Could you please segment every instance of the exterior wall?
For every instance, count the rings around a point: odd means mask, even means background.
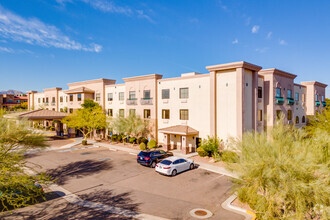
[[[306,107],[305,102],[303,99],[304,95],[306,98],[306,87],[304,86],[294,84],[294,96],[295,100],[294,111],[294,122],[297,127],[301,127],[305,126],[307,121],[306,114]],[[296,93],[300,95],[299,96],[298,100],[296,100]],[[296,121],[296,117],[298,117],[298,124]],[[305,120],[305,122],[303,122],[303,121],[303,116]]]
[[[320,83],[313,81],[315,82],[302,82],[302,85],[306,86],[306,111],[307,115],[314,115],[316,111],[321,111],[324,107],[322,106],[322,99],[321,101],[322,95],[325,99],[325,89],[326,85]],[[321,104],[318,108],[316,105],[316,101],[317,101],[321,102]],[[318,100],[315,100],[315,95],[317,94],[318,96]]]
[[[187,125],[199,131],[198,137],[205,138],[210,134],[210,94],[210,79],[209,74],[201,74],[203,75],[189,76],[158,80],[158,94],[157,98],[158,102],[158,127],[159,129],[177,125]],[[180,94],[180,88],[189,88],[189,95],[187,99],[180,99],[179,92]],[[180,120],[180,109],[188,109],[189,115],[188,120]],[[170,99],[162,99],[162,89],[170,89]],[[170,109],[170,119],[162,119],[162,109]],[[192,143],[195,147],[195,138],[187,136],[187,146]],[[181,140],[172,139],[182,137],[178,135],[170,135],[170,141],[180,142]],[[159,132],[158,137],[159,142],[164,144],[164,134]]]
[[[258,87],[261,87],[262,91],[262,98],[258,98],[257,96],[257,109],[258,111],[261,110],[261,119],[263,120],[259,121],[258,117],[258,113],[257,116],[257,129],[255,129],[259,132],[262,132],[264,129],[265,124],[264,122],[267,117],[267,115],[264,109],[265,90],[264,85],[264,78],[262,77],[258,77]]]
[[[125,113],[127,111],[126,108],[126,99],[125,88],[125,84],[118,84],[116,85],[110,85],[106,86],[105,90],[106,98],[106,113],[108,113],[108,110],[111,109],[113,110],[113,117],[118,117],[119,113],[119,109],[124,109]],[[113,101],[108,101],[107,93],[112,93],[113,95]],[[119,98],[119,94],[120,92],[124,92],[124,100],[120,101]]]
[[[244,90],[244,96],[243,115],[244,131],[252,131],[254,128],[254,124],[255,124],[254,120],[256,120],[256,119],[252,117],[253,113],[253,104],[254,106],[253,99],[253,95],[254,97],[253,90],[253,72],[249,70],[245,70],[244,85],[243,84]]]

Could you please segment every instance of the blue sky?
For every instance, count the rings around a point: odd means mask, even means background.
[[[288,0],[258,0],[242,1],[210,0],[148,0],[144,1],[82,0],[0,0],[0,90],[15,89],[24,91],[55,87],[56,86],[66,88],[66,83],[99,78],[115,79],[120,83],[124,77],[156,73],[163,74],[165,78],[178,76],[182,73],[195,71],[206,74],[205,66],[244,60],[268,68],[277,68],[298,75],[296,82],[317,80],[330,85],[330,71],[328,65],[330,61],[330,1]],[[328,87],[327,92],[328,98],[330,91]]]

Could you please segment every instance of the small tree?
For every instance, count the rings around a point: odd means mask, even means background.
[[[67,124],[68,127],[71,127],[77,129],[82,132],[82,133],[84,137],[83,144],[87,144],[87,137],[95,130],[99,129],[103,129],[107,126],[106,117],[101,107],[97,105],[94,105],[94,107],[90,107],[86,108],[78,109],[68,116],[63,119],[62,122],[63,123]],[[85,100],[86,104],[85,103],[82,105],[86,106],[90,106],[90,101]]]
[[[133,115],[131,115],[127,117],[126,118],[117,116],[119,117],[114,118],[111,124],[111,128],[115,131],[119,133],[122,133],[134,136],[144,136],[149,133],[149,120],[144,120],[139,117],[140,116]]]
[[[203,139],[201,142],[200,147],[201,148],[210,156],[215,157],[213,158],[218,159],[223,146],[222,145],[221,141],[218,137],[214,137],[208,136],[207,139]],[[205,155],[205,154],[206,153],[202,154]]]
[[[36,181],[41,184],[47,184],[49,179],[43,174],[32,176],[28,175],[25,171],[25,167],[27,167],[27,163],[24,159],[24,153],[31,149],[46,147],[44,136],[30,129],[28,123],[25,121],[18,121],[18,122],[3,118],[2,113],[4,112],[0,111],[0,195],[0,211],[8,210],[11,207],[16,208],[29,205],[31,203],[36,202],[38,197],[43,196],[42,192],[34,186],[34,182]]]

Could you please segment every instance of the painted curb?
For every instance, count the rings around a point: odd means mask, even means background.
[[[225,209],[229,211],[236,212],[234,213],[240,214],[244,216],[245,216],[245,220],[255,220],[256,218],[256,214],[248,210],[238,207],[235,206],[231,204],[237,197],[235,194],[233,194],[225,201],[220,205]]]

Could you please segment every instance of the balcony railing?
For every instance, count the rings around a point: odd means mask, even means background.
[[[142,106],[143,105],[153,105],[153,99],[151,98],[141,98],[140,102]]]
[[[127,105],[137,105],[137,99],[135,98],[131,98],[127,99],[127,103],[126,101]]]
[[[288,96],[287,101],[288,99],[288,105],[294,105],[295,102],[293,98],[289,98]]]
[[[282,105],[284,104],[284,98],[282,97],[275,97],[276,101],[275,100],[275,104]]]
[[[55,102],[52,102],[51,105],[54,106],[55,106]]]
[[[321,101],[315,101],[315,106],[318,107],[319,107],[321,103],[319,102]]]
[[[327,103],[324,101],[322,101],[322,106],[325,107],[327,106]]]

